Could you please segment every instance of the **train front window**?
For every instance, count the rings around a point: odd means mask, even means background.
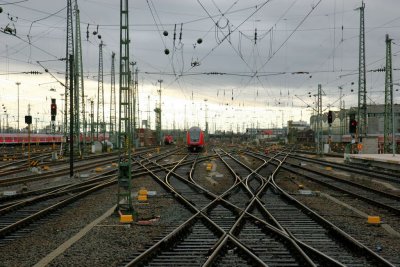
[[[191,139],[199,140],[200,136],[200,131],[192,131],[190,134]]]

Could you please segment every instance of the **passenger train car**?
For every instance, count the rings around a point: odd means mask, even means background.
[[[26,144],[30,141],[31,144],[43,144],[62,143],[69,142],[69,136],[65,137],[60,134],[39,134],[31,133],[29,137],[27,133],[0,133],[0,145],[11,145]],[[109,140],[109,137],[107,133],[105,134],[107,135],[99,134],[99,141]],[[86,134],[86,143],[91,143],[91,138],[89,134]],[[81,133],[80,138],[80,142],[83,142],[83,136]],[[95,134],[92,140],[97,140],[97,136]]]
[[[172,135],[165,135],[164,138],[164,144],[167,145],[173,144],[174,140]]]
[[[195,127],[191,127],[187,132],[187,147],[190,151],[195,152],[201,151],[204,147],[205,143],[204,137],[204,133],[199,127],[193,126]]]
[[[0,133],[0,144],[5,145],[15,145],[19,144],[28,143],[30,139],[30,143],[38,144],[51,143],[59,143],[63,142],[64,139],[63,135],[55,134],[56,135],[46,134],[30,134],[30,138],[27,133]]]

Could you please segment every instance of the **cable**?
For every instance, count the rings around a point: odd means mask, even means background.
[[[287,38],[285,40],[278,48],[267,60],[258,70],[264,68],[264,67],[274,56],[286,43],[297,30],[304,22],[315,9],[321,2],[323,0],[319,0],[316,4],[311,7],[311,9],[306,15],[300,22]]]

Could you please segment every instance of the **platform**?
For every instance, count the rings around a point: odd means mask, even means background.
[[[390,169],[395,170],[400,170],[400,154],[395,154],[393,157],[393,154],[348,154],[344,157],[348,156],[349,161],[352,163],[366,163],[372,166]]]

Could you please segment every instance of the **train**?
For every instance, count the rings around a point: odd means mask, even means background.
[[[0,145],[11,145],[28,144],[30,139],[30,144],[43,144],[62,143],[69,142],[69,136],[65,137],[64,135],[60,134],[39,134],[31,133],[29,137],[27,133],[0,133]],[[103,134],[99,134],[99,141],[108,140],[109,138],[107,132],[104,139]],[[86,136],[86,142],[90,144],[91,138],[87,133]],[[83,136],[84,135],[80,134],[80,141],[83,142]],[[94,134],[94,140],[97,140],[97,136]]]
[[[174,140],[172,135],[165,135],[164,138],[164,144],[167,145],[173,144]]]
[[[187,132],[187,147],[189,151],[194,152],[199,152],[204,149],[205,143],[204,133],[199,127],[193,126],[195,127],[191,127]]]

